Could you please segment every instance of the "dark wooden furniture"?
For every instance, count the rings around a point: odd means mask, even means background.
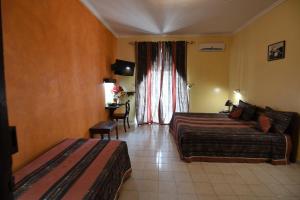
[[[109,141],[110,139],[110,134],[115,128],[116,132],[116,137],[118,140],[118,127],[116,122],[112,121],[101,121],[89,129],[90,137],[93,138],[95,134],[99,134],[101,135],[101,139],[104,139],[104,134],[107,134],[108,136]]]
[[[130,128],[129,121],[128,117],[129,119],[130,106],[130,101],[128,100],[125,104],[125,112],[123,113],[117,113],[112,115],[112,119],[115,119],[117,122],[117,124],[119,119],[123,119],[123,123],[125,132],[127,131],[126,128],[126,120],[127,122],[128,128]]]
[[[114,104],[110,104],[106,105],[105,109],[109,111],[109,117],[112,121],[113,119],[113,114],[116,109],[121,108],[119,107],[126,105],[123,103],[117,103],[119,104],[115,103]]]

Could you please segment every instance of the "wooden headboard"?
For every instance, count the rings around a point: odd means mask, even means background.
[[[298,145],[299,141],[300,122],[300,118],[298,113],[293,113],[292,121],[291,122],[287,130],[287,135],[288,133],[291,137],[292,143],[292,151],[290,157],[290,161],[292,162],[296,162],[297,160]]]

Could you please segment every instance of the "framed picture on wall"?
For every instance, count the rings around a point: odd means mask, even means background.
[[[285,58],[285,41],[280,41],[282,42],[273,43],[275,44],[268,45],[268,61],[276,60]]]

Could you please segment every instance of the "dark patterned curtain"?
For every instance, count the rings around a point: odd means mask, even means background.
[[[175,42],[137,42],[135,46],[136,50],[136,59],[137,63],[136,74],[136,112],[138,124],[151,123],[169,124],[169,123],[174,112],[188,112],[188,106],[187,84],[186,63],[186,59],[187,43],[184,41],[179,41]]]

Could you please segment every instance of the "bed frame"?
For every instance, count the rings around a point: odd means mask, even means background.
[[[288,128],[287,127],[286,135],[288,135],[288,141],[290,149],[288,149],[288,152],[290,152],[288,162],[293,162],[293,163],[297,161],[297,156],[299,139],[300,129],[300,117],[298,113],[294,112],[289,112],[292,113],[292,119],[290,124]],[[198,157],[199,156],[191,157],[184,157],[177,142],[177,140],[175,140],[176,145],[181,159],[187,162],[199,161],[208,162],[237,162],[258,163],[268,161],[267,159],[262,159],[240,158],[218,157],[202,157],[204,156]],[[260,114],[265,112],[265,108],[257,107],[256,113],[255,120],[258,119],[258,118]],[[276,165],[279,164],[288,164],[287,162],[279,161],[272,161],[271,163]],[[170,132],[175,131],[170,129]]]
[[[120,189],[123,184],[130,176],[132,171],[126,142],[110,140],[86,139],[66,139],[55,146],[19,170],[14,173],[16,182],[14,189],[14,198],[18,199],[92,199],[116,200],[119,195]]]

